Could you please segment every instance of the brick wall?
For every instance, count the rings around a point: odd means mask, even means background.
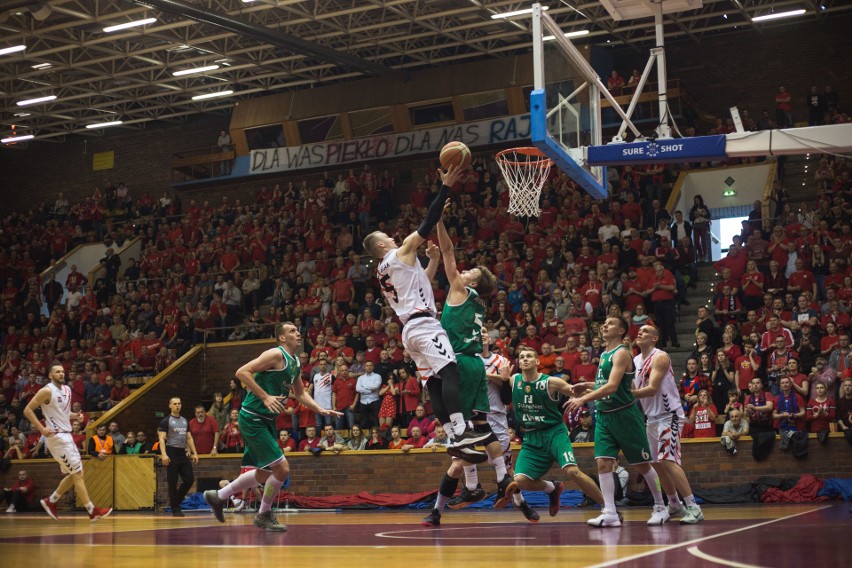
[[[293,454],[288,457],[291,469],[291,492],[303,496],[321,496],[354,494],[359,492],[382,493],[412,493],[436,488],[448,464],[448,456],[443,452],[416,450],[409,453],[386,451],[336,455],[332,454]],[[766,461],[757,462],[752,459],[750,438],[740,441],[738,455],[730,458],[717,441],[685,441],[683,445],[684,467],[692,484],[706,487],[748,483],[762,476],[793,477],[808,473],[823,477],[852,478],[852,451],[841,435],[834,435],[824,447],[811,438],[808,458],[800,461],[776,447]],[[51,459],[16,463],[0,479],[3,484],[12,483],[19,468],[25,467],[35,480],[40,494],[50,492],[60,480],[59,468]],[[214,483],[221,479],[232,479],[238,474],[240,461],[237,456],[202,457],[194,469],[196,477]],[[589,474],[595,471],[592,444],[577,444],[575,452],[581,468]],[[158,503],[168,503],[164,468],[157,467]],[[493,475],[484,466],[479,479],[489,493],[495,490]],[[548,476],[557,479],[565,479],[559,471],[552,469]]]
[[[204,404],[208,407],[214,391],[222,391],[225,395],[229,390],[229,382],[238,368],[273,345],[272,341],[253,341],[209,346],[187,354],[187,358],[168,370],[169,374],[161,379],[149,381],[127,402],[99,418],[98,422],[117,421],[123,433],[132,430],[145,430],[152,444],[156,437],[156,428],[161,419],[157,414],[169,414],[168,400],[176,395],[182,399],[184,417],[191,418],[195,404]]]

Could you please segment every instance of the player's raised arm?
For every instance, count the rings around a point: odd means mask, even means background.
[[[416,260],[416,251],[429,237],[441,217],[445,203],[453,186],[460,179],[461,169],[454,165],[450,165],[446,172],[439,169],[437,173],[443,183],[437,195],[430,205],[426,217],[416,231],[405,238],[397,253],[398,258],[411,267]]]
[[[463,301],[467,296],[467,291],[458,271],[454,250],[454,246],[441,217],[438,222],[437,227],[438,240],[443,258],[444,269],[451,286],[450,294],[459,297],[452,300],[455,302]],[[449,200],[447,200],[444,210],[449,206]]]
[[[431,281],[434,277],[437,271],[441,256],[439,247],[431,241],[427,242],[426,254],[429,259],[429,262],[425,270],[428,279]]]

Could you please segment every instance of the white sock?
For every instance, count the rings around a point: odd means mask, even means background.
[[[550,481],[544,481],[545,485],[544,492],[548,494],[553,492],[555,489],[555,485]]]
[[[506,477],[507,473],[506,465],[505,460],[501,454],[493,465],[494,465],[496,477],[497,482],[500,483]]]
[[[649,467],[648,471],[643,474],[647,485],[652,494],[656,506],[664,506],[663,496],[659,486],[659,477],[657,473],[653,468]]]
[[[689,495],[684,497],[684,500],[687,506],[700,508],[696,502],[695,501],[694,496],[695,495],[691,494]]]
[[[476,465],[464,466],[465,482],[465,486],[468,490],[472,491],[476,489],[478,484],[478,471]]]
[[[523,502],[524,500],[521,492],[519,490],[517,493],[513,494],[513,502],[515,506],[520,506]]]
[[[615,504],[615,481],[612,473],[599,473],[600,488],[604,499],[604,510],[609,513],[616,514],[617,510]]]
[[[449,439],[451,442],[454,438],[454,434],[452,422],[448,422],[443,424],[443,428]]]
[[[48,499],[50,503],[57,503],[61,496],[55,491],[50,495]]]
[[[272,504],[275,498],[278,494],[282,486],[286,480],[279,480],[274,474],[267,479],[258,513],[260,514],[271,510]]]
[[[450,420],[452,424],[452,430],[456,436],[461,436],[464,432],[466,428],[466,424],[462,413],[454,413],[450,415]]]
[[[84,505],[84,506],[88,513],[92,513],[94,509],[94,505],[90,502]]]
[[[448,497],[443,495],[439,492],[437,496],[436,503],[434,508],[441,512],[443,511],[445,507],[448,502],[452,497]]]
[[[252,488],[259,484],[256,477],[257,470],[251,470],[244,473],[223,488],[218,490],[218,497],[223,500],[227,500],[231,495],[241,494],[244,490]]]
[[[675,510],[682,508],[682,505],[678,497],[677,492],[672,495],[667,495],[669,503],[669,507]]]

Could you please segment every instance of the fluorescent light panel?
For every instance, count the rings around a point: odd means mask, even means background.
[[[52,67],[51,63],[44,62],[46,63],[41,63],[34,65],[30,66],[34,69],[46,69]]]
[[[145,19],[127,22],[120,24],[109,26],[103,28],[103,32],[108,33],[146,25],[156,22],[158,20],[155,18],[147,18]]]
[[[208,93],[200,95],[193,96],[191,100],[204,100],[214,98],[227,96],[233,94],[233,90],[227,90],[221,91]]]
[[[798,9],[789,11],[773,13],[754,17],[750,18],[752,22],[758,22],[803,15],[806,13],[806,9]]]
[[[0,48],[0,55],[4,55],[18,52],[26,50],[26,45],[20,45],[12,46],[4,48]]]
[[[35,135],[22,135],[20,136],[16,136],[0,139],[0,143],[7,144],[7,143],[18,142],[33,139]]]
[[[19,101],[17,102],[17,106],[26,106],[54,100],[58,97],[54,95],[50,95],[36,98]]]
[[[112,121],[106,122],[86,125],[86,129],[93,129],[102,128],[120,125],[122,124],[122,121]]]
[[[215,64],[211,65],[194,68],[181,70],[173,72],[173,76],[181,76],[215,70],[221,67],[218,65]]]
[[[567,38],[571,38],[584,36],[589,34],[591,32],[588,30],[578,30],[576,31],[569,32],[562,34]],[[545,36],[541,39],[544,41],[551,41],[556,38],[553,36]]]
[[[503,13],[496,14],[492,14],[491,19],[505,19],[513,17],[532,13],[532,8],[528,8],[530,9],[525,9]],[[547,6],[542,6],[541,9],[543,10],[547,10],[550,8]]]

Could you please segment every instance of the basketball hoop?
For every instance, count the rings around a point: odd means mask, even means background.
[[[520,147],[500,151],[496,156],[497,163],[504,177],[510,195],[508,213],[522,216],[539,216],[541,211],[539,204],[540,194],[553,162],[536,147]]]

